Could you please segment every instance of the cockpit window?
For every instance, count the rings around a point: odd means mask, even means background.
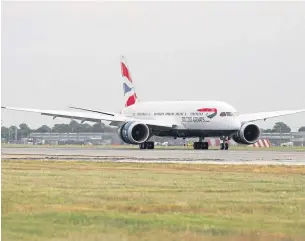
[[[226,116],[226,113],[225,112],[221,112],[220,115],[220,116],[224,117],[222,116]]]
[[[231,112],[226,112],[226,115],[229,116],[233,116],[233,113]]]

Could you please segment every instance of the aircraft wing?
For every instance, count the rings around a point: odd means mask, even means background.
[[[120,114],[113,114],[109,115],[105,114],[88,112],[76,112],[72,111],[52,110],[29,109],[25,108],[6,107],[0,107],[3,109],[13,110],[17,111],[32,112],[37,113],[48,116],[53,116],[53,120],[58,117],[64,118],[81,120],[82,122],[87,121],[96,122],[100,123],[102,121],[110,121],[110,125],[115,126],[119,126],[124,123],[130,121],[139,121],[142,123],[146,124],[150,127],[157,128],[163,128],[168,129],[175,128],[177,124],[156,120],[149,120],[133,118],[127,117]]]
[[[286,110],[282,111],[266,112],[255,113],[245,114],[240,114],[238,117],[242,123],[243,123],[260,120],[264,120],[281,116],[289,115],[298,113],[305,112],[305,109],[301,109],[299,110]]]

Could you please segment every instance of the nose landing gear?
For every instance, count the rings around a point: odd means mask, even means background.
[[[226,137],[224,136],[220,138],[223,142],[220,144],[220,150],[228,150],[229,149],[229,145],[228,142],[230,139],[230,137]]]
[[[220,149],[223,150],[228,150],[229,147],[228,143],[221,143],[220,145]]]

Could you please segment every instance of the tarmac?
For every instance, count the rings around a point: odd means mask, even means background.
[[[226,151],[216,150],[204,150],[182,149],[157,149],[151,150],[108,148],[42,148],[2,148],[1,153],[2,159],[8,160],[29,159],[62,160],[98,161],[128,162],[149,163],[176,163],[199,164],[241,164],[264,165],[305,165],[305,152],[299,151],[275,151],[255,150],[251,151],[239,150],[230,150]]]

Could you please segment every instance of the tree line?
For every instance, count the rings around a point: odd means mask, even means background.
[[[19,127],[15,126],[6,127],[4,126],[1,127],[1,139],[10,140],[15,140],[16,138],[16,132],[17,134],[17,140],[28,137],[30,133],[36,132],[39,133],[72,133],[89,132],[106,133],[113,132],[117,132],[117,128],[108,126],[103,123],[96,123],[92,125],[85,123],[81,124],[74,120],[73,120],[68,124],[56,124],[52,127],[46,126],[48,125],[43,125],[36,129],[31,128],[25,123],[20,124]]]
[[[286,124],[283,122],[276,122],[273,127],[272,129],[262,129],[262,132],[265,133],[289,133],[291,132],[291,128]],[[303,126],[298,129],[298,132],[305,132],[305,126]]]
[[[25,123],[20,124],[19,127],[15,126],[6,127],[4,126],[1,127],[1,139],[10,140],[15,140],[16,136],[16,128],[17,130],[17,139],[25,138],[29,136],[29,134],[33,132],[42,133],[70,133],[91,132],[106,133],[113,132],[117,132],[117,128],[108,126],[103,123],[96,123],[92,125],[85,123],[79,123],[73,119],[69,124],[55,124],[52,128],[46,125],[42,125],[42,126],[36,129],[32,129]],[[272,129],[262,129],[262,133],[290,133],[291,129],[288,125],[282,122],[276,122]],[[297,130],[300,132],[303,131],[305,132],[305,126],[303,126]]]

